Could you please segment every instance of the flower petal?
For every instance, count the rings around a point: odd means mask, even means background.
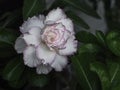
[[[47,16],[46,17],[45,23],[46,21],[46,23],[49,22],[55,22],[62,19],[66,18],[66,16],[62,9],[58,8],[56,9],[55,9],[49,12]]]
[[[62,23],[62,25],[64,25],[67,30],[74,34],[74,30],[72,21],[68,18],[60,20],[56,23]]]
[[[33,16],[32,18],[28,18],[28,20],[24,22],[20,28],[20,31],[23,33],[25,33],[29,31],[32,27],[36,27],[43,28],[44,26],[44,21],[45,17],[43,15],[39,15],[39,17]]]
[[[15,49],[17,52],[18,53],[22,53],[25,49],[27,46],[26,42],[25,41],[22,36],[22,35],[19,37],[18,37],[15,43]]]
[[[56,55],[55,59],[51,66],[52,67],[57,71],[62,71],[62,70],[67,64],[67,57],[65,56],[61,56],[57,54]]]
[[[28,34],[24,34],[23,38],[27,44],[27,45],[31,45],[38,46],[40,43],[39,37],[38,39],[36,36]]]
[[[40,33],[41,35],[41,29],[38,27],[34,27],[29,30],[29,34],[36,36],[38,38],[42,37],[41,36]]]
[[[58,51],[60,55],[70,55],[74,54],[77,50],[77,41],[76,41],[74,36],[73,36],[69,38],[65,45],[65,48],[63,49],[61,49]]]
[[[38,59],[36,55],[36,48],[33,46],[28,46],[23,53],[24,57],[23,56],[24,60],[24,64],[30,67],[35,67],[40,64],[41,64],[41,60]]]
[[[56,53],[54,51],[50,51],[50,50],[45,44],[41,44],[36,48],[37,50],[36,49],[37,53],[37,57],[42,60],[44,61],[41,63],[46,64],[51,64],[54,60]]]
[[[49,65],[45,65],[41,64],[36,67],[36,72],[39,74],[48,74],[52,69]]]

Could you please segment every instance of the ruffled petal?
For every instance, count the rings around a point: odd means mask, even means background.
[[[46,19],[45,22],[48,23],[48,22],[52,22],[52,23],[62,19],[66,18],[66,16],[62,9],[58,8],[56,9],[55,9],[49,12],[47,16],[46,15]]]
[[[52,67],[57,71],[62,71],[62,69],[66,66],[68,61],[67,62],[67,57],[65,56],[61,56],[57,54],[56,55],[55,59],[51,66]]]
[[[56,23],[62,23],[62,25],[64,25],[66,29],[72,33],[73,34],[74,34],[74,30],[72,21],[68,18],[60,20]]]
[[[62,49],[61,49],[58,51],[60,55],[70,55],[74,54],[77,50],[77,41],[76,41],[74,36],[73,36],[69,38],[66,43],[64,47],[66,48]]]
[[[39,74],[48,74],[52,69],[49,65],[45,65],[41,64],[36,67],[36,72]]]
[[[29,31],[32,27],[38,27],[42,29],[44,27],[44,23],[45,17],[42,15],[37,16],[39,17],[35,16],[31,17],[33,18],[28,18],[28,20],[24,22],[20,28],[20,31],[23,33],[25,33]]]
[[[27,32],[30,34],[35,36],[36,37],[40,39],[41,35],[41,28],[38,27],[34,27],[32,28]]]
[[[41,60],[37,58],[36,53],[36,48],[33,46],[28,46],[23,53],[24,57],[23,56],[24,60],[24,64],[30,67],[35,67],[40,64],[41,64]]]
[[[39,37],[38,39],[36,36],[28,34],[24,34],[23,38],[27,44],[27,45],[31,45],[38,46],[40,43]]]
[[[57,52],[51,51],[50,50],[45,44],[41,44],[36,48],[37,50],[36,49],[37,53],[37,57],[43,61],[42,63],[45,64],[50,64],[54,61],[56,53]]]
[[[22,35],[19,37],[18,37],[15,43],[15,49],[17,52],[18,53],[22,53],[25,49],[27,46],[26,42],[25,41],[22,36]]]

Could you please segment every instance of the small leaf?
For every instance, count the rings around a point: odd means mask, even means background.
[[[22,74],[24,70],[24,64],[23,64],[21,59],[19,58],[21,57],[18,57],[14,59],[9,62],[8,63],[4,69],[3,72],[3,78],[6,80],[13,81],[17,81],[20,77]]]
[[[106,37],[106,40],[108,47],[115,55],[120,56],[120,32],[116,31],[111,31],[111,33],[110,31]]]
[[[107,67],[105,67],[105,65],[99,62],[95,62],[91,63],[91,70],[97,73],[101,81],[102,86],[102,90],[109,90],[110,84],[110,78],[108,70],[107,72]]]
[[[46,7],[45,3],[46,5],[45,0],[24,0],[23,13],[23,17],[25,21],[28,17],[31,17],[38,14],[43,12],[46,8]]]
[[[41,87],[45,86],[48,82],[49,80],[47,76],[45,75],[40,75],[35,72],[31,70],[31,71],[28,72],[27,75],[29,82],[32,86]]]
[[[77,33],[76,36],[77,40],[83,43],[96,43],[97,41],[96,37],[91,33],[86,31],[81,31]]]
[[[100,18],[100,16],[96,13],[98,12],[96,12],[92,9],[90,9],[92,8],[85,3],[82,3],[78,0],[64,0],[66,3],[75,8],[87,14],[96,18]]]
[[[114,38],[119,37],[120,32],[115,30],[116,31],[111,31],[107,34],[106,38],[107,40],[116,39]]]
[[[80,26],[86,29],[89,29],[90,28],[87,23],[74,13],[71,11],[67,11],[69,12],[66,12],[68,17],[72,19],[73,21],[74,22]]]

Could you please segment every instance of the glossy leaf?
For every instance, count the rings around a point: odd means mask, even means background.
[[[95,62],[91,63],[91,70],[97,73],[101,81],[102,86],[102,90],[109,90],[110,84],[110,78],[109,73],[106,66],[103,64],[99,62]]]
[[[110,31],[106,37],[106,41],[109,48],[115,55],[120,56],[120,32],[116,31],[111,31],[111,33]]]
[[[94,44],[85,44],[81,46],[78,51],[79,53],[83,53],[87,52],[92,53],[97,53],[102,49],[100,47]]]
[[[119,37],[120,32],[115,30],[108,32],[107,37],[106,35],[106,39],[111,40],[111,39],[115,39],[115,38]]]
[[[74,22],[80,26],[81,27],[88,29],[90,28],[87,23],[78,16],[73,12],[71,11],[67,11],[69,12],[66,12],[68,17],[72,19],[73,21]]]
[[[86,31],[81,31],[77,33],[76,36],[77,40],[83,43],[96,43],[97,41],[96,37],[91,33]]]
[[[82,3],[78,0],[64,0],[66,3],[75,8],[87,14],[88,15],[92,16],[96,18],[100,18],[100,16],[96,13],[98,12],[96,12],[92,9],[90,9],[92,8],[85,3]]]
[[[3,72],[3,78],[6,80],[13,81],[17,81],[20,77],[22,74],[24,70],[24,63],[23,65],[22,61],[20,57],[18,57],[14,59],[9,62],[8,63],[4,69]]]
[[[89,64],[90,59],[93,59],[89,57],[89,54],[83,53],[79,55],[78,57],[74,56],[72,58],[72,63],[74,68],[76,72],[76,73],[79,83],[83,89],[84,90],[101,90],[100,85],[99,87],[100,83],[99,85],[99,80],[96,75],[97,74],[95,74],[91,71],[90,71],[89,67],[90,69]]]
[[[108,68],[110,73],[111,79],[110,81],[111,85],[111,90],[120,90],[120,63],[115,62],[111,61],[108,61],[107,64],[108,64]]]
[[[44,11],[46,7],[45,2],[45,0],[24,0],[23,13],[23,18],[26,19],[29,17],[31,17],[38,14],[43,12]]]

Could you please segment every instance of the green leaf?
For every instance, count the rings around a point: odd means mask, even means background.
[[[0,28],[0,46],[9,45],[7,46],[12,45],[13,46],[15,41],[18,36],[19,35],[15,32],[17,31],[12,30],[12,29]]]
[[[95,62],[91,63],[91,70],[97,73],[101,81],[102,86],[102,90],[109,90],[110,84],[110,78],[109,73],[106,66],[103,64],[99,62]]]
[[[97,12],[92,9],[90,9],[92,8],[85,3],[82,3],[78,0],[64,0],[66,3],[75,8],[87,14],[96,18],[100,18],[100,17],[97,13]]]
[[[26,81],[26,80],[24,76],[18,80],[14,81],[10,81],[8,82],[11,87],[16,88],[21,88],[25,85]]]
[[[23,17],[25,21],[28,17],[31,17],[38,14],[43,12],[46,8],[46,5],[45,0],[24,0],[23,13]]]
[[[111,33],[110,31],[106,37],[106,40],[108,47],[115,55],[120,56],[120,32],[116,31],[111,31]]]
[[[85,44],[81,46],[78,51],[80,55],[80,53],[86,53],[84,52],[88,53],[86,52],[92,53],[96,53],[100,51],[102,49],[100,47],[94,44]]]
[[[97,41],[96,37],[91,33],[86,31],[81,31],[77,33],[76,36],[77,40],[83,43],[96,43]]]
[[[15,41],[18,36],[18,34],[15,30],[4,28],[0,28],[0,57],[5,58],[10,57],[16,55],[16,53],[14,49],[14,45]]]
[[[111,90],[120,90],[120,63],[115,62],[111,61],[108,61],[107,64],[108,64],[108,68],[110,73],[111,78],[110,83],[111,81]]]
[[[96,33],[96,37],[98,41],[102,46],[106,46],[105,37],[104,33],[100,31],[97,30]]]
[[[46,5],[46,7],[48,7],[48,10],[54,9],[53,8],[57,8],[57,7],[65,7],[65,4],[63,0],[52,0],[52,2],[51,5],[48,3],[49,5]],[[49,7],[48,6],[49,6]]]
[[[90,28],[87,23],[78,16],[73,12],[71,11],[67,11],[69,12],[66,12],[68,17],[72,19],[73,21],[74,22],[80,26],[86,29],[89,29]]]
[[[35,72],[31,70],[31,71],[28,72],[27,75],[29,82],[32,86],[41,87],[45,86],[48,82],[49,80],[49,78],[45,75],[40,75]]]
[[[2,22],[3,20],[3,24],[0,26],[4,28],[7,27],[11,27],[13,25],[17,26],[15,25],[19,24],[21,17],[20,19],[21,13],[21,9],[18,9],[12,12],[6,12],[1,19],[3,19]],[[5,19],[5,20],[4,21],[4,19]]]
[[[73,56],[71,60],[72,60],[72,63],[74,68],[76,72],[76,74],[78,78],[79,83],[83,89],[84,90],[101,90],[100,86],[98,85],[100,85],[99,80],[96,75],[96,74],[91,71],[90,71],[89,67],[90,69],[89,64],[90,59],[93,59],[89,57],[89,54],[83,53],[81,54],[77,57],[78,56]]]
[[[3,72],[3,78],[6,80],[13,81],[17,81],[20,77],[22,74],[24,70],[24,64],[22,63],[22,59],[19,57],[18,57],[14,59],[9,62],[8,63],[4,69]]]
[[[106,35],[106,39],[111,40],[117,38],[119,38],[120,31],[115,31],[117,30],[108,32],[107,37]]]
[[[108,46],[109,48],[115,55],[120,56],[120,41],[118,40],[113,40],[109,42],[108,41]]]

